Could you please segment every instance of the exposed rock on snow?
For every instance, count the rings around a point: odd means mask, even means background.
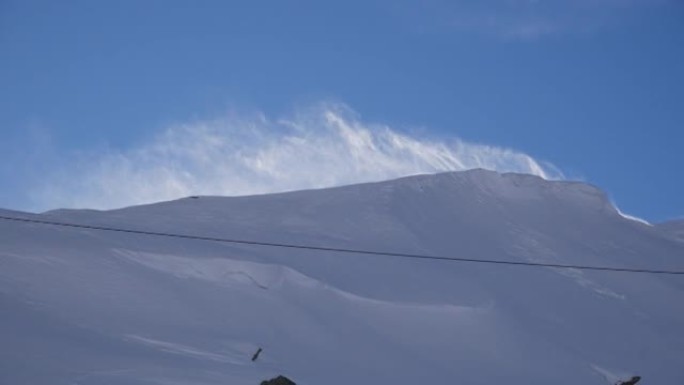
[[[277,377],[267,381],[263,381],[260,385],[296,385],[296,383],[295,383],[286,377],[282,376]]]

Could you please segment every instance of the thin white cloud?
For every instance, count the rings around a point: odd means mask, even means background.
[[[416,174],[482,168],[504,172],[529,173],[549,179],[562,178],[561,173],[552,165],[540,162],[521,152],[487,145],[468,143],[456,138],[449,140],[423,139],[383,125],[365,122],[344,106],[327,104],[280,119],[271,119],[259,114],[246,117],[233,115],[220,119],[172,126],[148,142],[127,151],[112,151],[84,156],[63,165],[31,193],[34,208],[40,210],[61,207],[106,209],[173,199],[191,195],[245,195],[334,186],[387,179]]]
[[[671,4],[672,0],[501,0],[459,1],[427,0],[427,2],[421,2],[420,9],[414,10],[423,16],[426,30],[435,30],[454,29],[515,40],[534,40],[545,37],[563,34],[586,34],[623,23],[631,18],[639,17],[643,9]]]

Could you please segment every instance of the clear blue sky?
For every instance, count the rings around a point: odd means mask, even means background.
[[[231,108],[263,111],[268,116],[281,116],[297,106],[332,100],[346,104],[367,121],[402,127],[421,127],[433,138],[459,137],[466,141],[512,148],[558,166],[567,175],[581,178],[604,188],[624,211],[654,221],[684,216],[684,4],[679,1],[654,0],[344,1],[59,1],[1,0],[0,7],[0,148],[2,152],[0,208],[31,209],[29,194],[39,174],[50,175],[52,161],[95,148],[127,150],[149,139],[169,124],[215,118]]]

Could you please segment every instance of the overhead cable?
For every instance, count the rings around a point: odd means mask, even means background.
[[[518,266],[525,267],[538,267],[616,272],[653,274],[684,275],[684,270],[674,270],[643,268],[636,268],[608,266],[583,265],[531,262],[457,257],[383,251],[332,247],[298,244],[270,242],[205,236],[131,229],[103,226],[80,224],[19,217],[0,216],[0,220],[83,229],[124,233],[163,237],[246,245],[319,251],[341,253],[416,259],[445,261]]]

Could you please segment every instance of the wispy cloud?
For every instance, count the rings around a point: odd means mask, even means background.
[[[547,178],[562,178],[561,173],[552,165],[540,162],[521,152],[487,145],[468,143],[456,138],[446,140],[426,139],[398,131],[385,125],[365,122],[346,106],[326,104],[274,120],[261,114],[242,116],[234,114],[218,119],[172,126],[153,139],[133,149],[86,155],[64,163],[30,193],[34,208],[39,210],[60,207],[112,208],[172,199],[190,195],[243,195],[325,187],[386,179],[415,174],[478,168],[534,174]]]
[[[671,2],[667,0],[503,0],[457,1],[429,0],[421,5],[423,14],[428,17],[432,28],[451,29],[474,32],[514,40],[533,40],[559,34],[578,34],[594,32],[607,27],[616,25],[631,17],[639,15],[640,11],[647,7],[661,6]]]

